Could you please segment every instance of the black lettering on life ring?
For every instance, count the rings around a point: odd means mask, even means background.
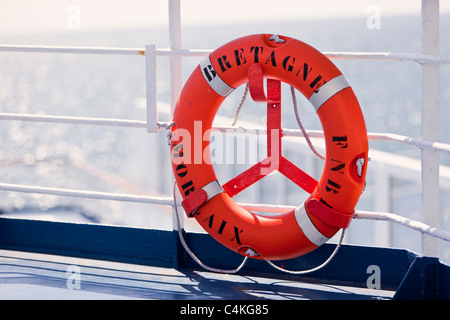
[[[237,240],[235,241],[239,244],[241,244],[241,242],[239,234],[243,232],[243,230],[238,228],[239,227],[234,226],[234,237],[229,240],[232,241]],[[208,222],[208,227],[212,229],[213,229],[214,223],[214,219],[215,215],[213,214],[210,215],[210,216],[202,220]],[[223,219],[217,231],[218,234],[222,235],[225,228],[228,222],[224,220]]]
[[[241,240],[240,239],[239,234],[243,232],[243,230],[236,227],[234,227],[234,232],[235,236],[231,239],[229,240],[232,241],[237,240],[235,241],[239,244],[241,244]]]
[[[217,74],[215,70],[213,68],[211,64],[209,64],[203,68],[203,72],[207,78],[210,83],[214,78],[215,78]]]
[[[250,53],[254,52],[254,63],[259,63],[259,55],[263,53],[263,47],[258,47],[252,46],[250,49]]]
[[[234,51],[235,55],[236,62],[237,66],[239,66],[246,63],[246,59],[244,54],[244,50],[245,49],[241,48]]]
[[[222,55],[222,57],[219,57],[217,60],[219,65],[222,72],[224,72],[231,68],[233,68],[232,67],[231,63],[227,60],[227,56],[226,55]]]
[[[176,168],[176,174],[180,177],[185,177],[187,175],[188,171],[187,166],[183,164],[179,164]]]
[[[295,63],[295,57],[287,56],[283,59],[282,66],[283,64],[283,69],[289,72],[292,72],[294,67],[292,66],[294,65],[290,64],[288,65],[290,59],[292,58],[292,63]]]
[[[310,83],[310,87],[317,93],[319,88],[326,83],[325,79],[324,81],[321,75],[319,75]]]
[[[307,62],[306,64],[305,62],[299,69],[296,74],[296,76],[299,76],[300,72],[303,71],[302,73],[302,77],[303,81],[307,81],[306,80],[309,74],[312,70],[313,68],[308,66]]]
[[[276,50],[272,50],[269,54],[264,56],[264,60],[262,62],[263,57],[264,47],[260,46],[251,46],[250,49],[246,48],[238,48],[233,51],[234,55],[234,59],[224,54],[217,58],[217,62],[219,67],[217,72],[216,72],[211,64],[209,64],[203,67],[202,71],[209,82],[210,82],[216,77],[218,72],[224,73],[236,66],[247,64],[247,58],[250,58],[246,54],[250,54],[251,59],[253,59],[253,63],[263,63],[274,67],[278,67],[278,59],[276,55]],[[319,74],[313,74],[313,67],[309,65],[305,62],[300,64],[300,66],[295,66],[295,62],[300,60],[292,55],[288,55],[279,60],[283,69],[288,72],[295,72],[296,76],[301,78],[305,82],[310,79],[309,87],[318,93],[319,88],[325,84],[326,80]]]
[[[323,198],[322,196],[319,201],[325,205],[330,208],[332,208],[332,206],[327,203]]]
[[[265,63],[265,64],[269,64],[267,63],[271,62],[272,66],[277,67],[275,56],[275,51],[272,51]]]
[[[212,228],[213,225],[214,215],[213,213],[212,215],[202,221],[208,221],[208,227],[211,228]]]
[[[331,171],[337,172],[343,174],[344,174],[345,163],[341,161],[335,159],[331,159],[331,161],[336,163],[338,164],[331,168]]]
[[[333,192],[335,194],[339,193],[339,191],[341,187],[341,185],[329,179],[328,179],[327,183],[325,187],[326,191],[329,192]]]
[[[195,188],[193,184],[192,180],[191,180],[186,183],[182,185],[182,188],[184,192],[185,196],[187,196],[192,192],[196,189]]]
[[[227,221],[223,220],[222,221],[222,222],[218,230],[218,233],[221,234],[222,234],[225,227],[227,223]]]
[[[347,136],[334,136],[333,135],[332,140],[336,145],[341,147],[342,148],[346,148],[348,147],[347,140]]]

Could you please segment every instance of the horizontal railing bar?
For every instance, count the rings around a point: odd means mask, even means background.
[[[362,211],[356,210],[353,219],[376,220],[390,221],[396,223],[400,224],[409,228],[413,229],[422,233],[426,233],[433,236],[441,239],[450,242],[450,233],[427,225],[421,222],[412,220],[392,213],[377,212],[367,211]],[[295,209],[295,206],[280,205],[258,204],[239,204],[248,210],[268,212],[286,213],[291,211]]]
[[[0,190],[18,192],[43,194],[61,196],[69,196],[95,199],[133,202],[148,203],[152,204],[173,206],[174,202],[173,197],[160,197],[150,196],[92,191],[69,189],[24,185],[16,184],[0,183]],[[353,219],[379,220],[390,221],[397,223],[420,232],[428,234],[446,241],[450,241],[450,233],[427,225],[423,223],[406,218],[390,213],[363,211],[356,211]],[[250,210],[270,212],[288,212],[296,208],[293,206],[285,206],[261,204],[239,204]]]
[[[355,211],[354,219],[380,220],[385,221],[390,221],[402,225],[420,232],[425,233],[434,237],[450,242],[450,233],[445,231],[425,224],[421,222],[412,220],[395,214],[389,213],[380,212],[362,211]]]
[[[141,48],[123,48],[101,47],[79,47],[57,46],[22,45],[0,45],[0,51],[7,52],[30,52],[53,53],[65,53],[88,54],[108,54],[131,55],[145,55],[145,49]],[[322,53],[330,59],[361,60],[376,60],[399,61],[407,61],[421,63],[433,63],[450,64],[450,56],[436,56],[420,54],[397,53],[383,52],[324,52]],[[156,54],[160,56],[205,56],[214,51],[205,49],[176,49],[165,48],[161,49],[156,49]]]
[[[12,120],[38,122],[69,123],[67,124],[98,125],[125,127],[147,128],[146,121],[117,119],[80,117],[64,116],[41,115],[6,113],[0,113],[0,120]],[[424,141],[425,140],[395,134],[385,133],[368,133],[368,139],[378,141],[392,141],[415,146],[422,149],[427,149],[440,151],[450,153],[450,145],[445,143]],[[249,128],[226,126],[215,126],[212,130],[223,133],[266,134],[266,128]],[[287,137],[302,137],[303,133],[299,130],[295,129],[283,129],[283,135]],[[306,130],[310,138],[323,138],[323,132],[318,130]],[[158,122],[157,127],[167,129],[172,125],[168,122]]]
[[[193,57],[197,56],[202,57],[209,55],[209,54],[214,51],[210,50],[192,49],[172,49],[169,48],[165,49],[157,49],[157,55],[162,56],[189,56]]]
[[[418,54],[379,52],[324,52],[322,53],[330,59],[363,60],[376,60],[399,61],[407,61],[421,63],[433,63],[450,64],[450,56],[438,56]]]
[[[0,120],[16,120],[20,121],[41,122],[61,123],[70,124],[100,125],[116,126],[135,127],[142,128],[146,128],[146,121],[115,119],[97,118],[83,117],[63,116],[45,115],[22,114],[8,113],[0,113]]]
[[[18,184],[0,183],[0,190],[7,191],[29,193],[45,194],[49,195],[78,197],[102,200],[110,200],[134,202],[173,206],[174,205],[174,201],[173,197],[160,197],[141,195],[131,194],[113,193],[94,191],[81,190],[61,188],[34,186]],[[279,205],[261,204],[246,204],[238,203],[249,210],[269,212],[288,212],[294,209],[295,207]],[[181,206],[181,202],[177,204]]]
[[[129,55],[145,55],[145,50],[137,48],[123,48],[101,47],[79,47],[57,46],[49,46],[27,45],[0,45],[0,51],[7,52],[25,52],[48,53],[63,53],[86,54],[106,54]]]
[[[406,144],[413,145],[419,148],[424,149],[436,150],[450,153],[450,145],[445,143],[437,142],[433,142],[427,141],[417,138],[409,137],[401,135],[396,134],[384,133],[368,133],[368,139],[375,141],[379,140],[380,141],[387,141],[398,142]]]
[[[39,115],[26,114],[4,113],[0,113],[0,120],[14,120],[21,121],[40,122],[61,123],[70,124],[95,125],[125,127],[146,128],[147,126],[146,121],[121,119],[103,118],[78,117],[68,116]],[[160,128],[169,128],[171,123],[162,122],[158,122],[157,125]]]
[[[368,139],[376,141],[388,141],[401,143],[415,146],[422,149],[428,149],[441,151],[450,153],[450,145],[445,143],[424,141],[424,140],[396,134],[384,133],[368,133]],[[214,126],[213,130],[223,133],[234,133],[257,134],[266,134],[266,128],[249,128],[226,126]],[[301,130],[295,129],[282,129],[283,136],[290,137],[303,137]],[[323,138],[324,136],[323,131],[315,130],[305,130],[310,138]]]
[[[145,49],[141,48],[124,48],[102,47],[79,47],[57,46],[47,46],[25,45],[0,45],[0,51],[7,52],[25,52],[48,53],[61,53],[84,54],[103,54],[126,55],[145,55]],[[156,49],[156,54],[162,56],[206,56],[213,50],[185,49],[179,49],[175,50],[171,49]]]
[[[104,192],[69,189],[26,185],[16,184],[0,183],[0,190],[17,192],[45,194],[49,195],[78,197],[105,200],[109,200],[133,202],[148,203],[160,205],[173,205],[173,197],[160,197],[130,194],[112,193]]]

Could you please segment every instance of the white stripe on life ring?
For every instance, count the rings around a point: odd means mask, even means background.
[[[349,84],[343,75],[340,75],[330,80],[323,85],[315,92],[310,96],[309,101],[314,107],[317,112],[322,105],[333,96],[341,91],[346,88],[351,86]]]
[[[217,180],[214,180],[203,187],[200,189],[203,189],[207,194],[207,201],[208,201],[212,198],[221,193],[224,192],[224,191],[221,186]]]
[[[209,56],[200,63],[200,67],[202,74],[207,82],[216,93],[224,97],[228,96],[235,88],[230,86],[222,80],[214,69],[211,63]]]
[[[298,224],[301,229],[306,237],[314,244],[319,247],[330,239],[323,235],[314,225],[310,219],[306,211],[304,203],[303,203],[294,210],[295,216]]]

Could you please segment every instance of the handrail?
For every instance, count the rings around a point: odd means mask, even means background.
[[[144,56],[146,50],[143,48],[128,48],[102,47],[60,46],[26,45],[12,45],[4,44],[0,46],[0,51],[7,52],[24,52],[47,53],[85,54],[95,54],[118,55],[139,55]],[[156,49],[156,54],[162,56],[207,56],[212,50],[181,49],[173,49],[167,48],[165,49]]]
[[[390,221],[407,227],[420,232],[425,233],[431,236],[450,242],[450,233],[440,229],[427,225],[424,223],[406,218],[392,213],[377,212],[365,211],[356,211],[353,219],[360,219],[377,220]]]
[[[104,47],[83,47],[61,46],[25,45],[15,45],[1,44],[0,51],[7,52],[25,52],[48,53],[62,53],[85,54],[102,54],[125,55],[145,55],[145,48],[126,48]],[[429,63],[450,64],[450,56],[438,56],[422,54],[397,53],[387,52],[324,52],[322,53],[330,59],[363,60],[407,61],[421,63]],[[156,54],[160,56],[177,56],[196,57],[207,56],[213,50],[203,49],[184,49],[156,48]]]
[[[147,121],[105,118],[80,117],[66,116],[40,115],[29,114],[7,113],[0,113],[0,120],[12,120],[38,122],[48,122],[72,124],[91,125],[98,125],[123,127],[147,128]],[[435,150],[450,153],[450,144],[435,142],[425,141],[421,139],[396,134],[384,133],[372,133],[368,132],[368,139],[376,141],[388,141],[401,143],[414,146],[423,149]],[[248,133],[252,134],[256,133],[261,134],[266,134],[266,128],[254,128],[250,129],[241,127],[223,126],[214,126],[213,130],[223,133]],[[304,135],[299,129],[283,129],[283,135],[287,137],[300,137]],[[323,138],[323,131],[317,130],[307,130],[308,135],[313,138]],[[168,129],[172,123],[169,122],[157,122],[158,129]]]
[[[26,185],[16,184],[0,183],[0,190],[53,195],[79,197],[95,199],[147,203],[159,205],[163,205],[174,206],[174,201],[173,197],[162,197],[117,193],[113,193],[93,191],[59,188],[45,187],[39,187]],[[417,231],[428,234],[434,237],[450,242],[450,233],[427,225],[421,222],[402,217],[396,214],[388,213],[365,211],[356,211],[353,219],[379,220],[390,221],[397,223]],[[293,206],[285,206],[261,204],[253,204],[241,203],[239,204],[249,210],[271,212],[287,212],[296,208]],[[180,205],[181,203],[176,204]]]
[[[9,191],[44,194],[50,195],[67,196],[106,200],[111,200],[133,202],[148,203],[160,205],[173,205],[173,198],[169,197],[161,197],[142,195],[130,194],[116,193],[71,189],[50,187],[34,186],[18,184],[0,183],[0,190]]]
[[[429,63],[450,64],[450,56],[439,56],[420,54],[413,54],[382,52],[324,52],[324,55],[331,59],[363,60],[376,60],[399,61],[405,61],[421,63]]]

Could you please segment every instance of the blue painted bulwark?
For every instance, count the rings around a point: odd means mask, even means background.
[[[169,231],[90,224],[78,224],[6,218],[0,218],[0,249],[42,253],[144,265],[181,269],[201,269],[184,250],[175,231]],[[366,287],[372,272],[371,266],[378,266],[380,290],[397,290],[395,299],[450,299],[450,268],[435,259],[420,257],[407,250],[348,245],[342,245],[337,255],[327,266],[320,270],[303,276],[291,275],[275,270],[264,261],[249,259],[240,274],[260,275],[305,282],[346,284],[358,287]],[[208,266],[223,269],[235,269],[242,261],[242,256],[222,246],[207,234],[184,233],[185,238],[192,251]],[[313,268],[326,260],[335,248],[335,244],[325,244],[316,250],[302,257],[284,261],[275,261],[277,265],[289,270],[301,270]]]
[[[444,299],[450,299],[450,292],[449,288],[450,282],[450,267],[440,263],[438,258],[430,257],[416,257],[398,288],[394,297],[394,299],[400,300],[411,299],[429,300]]]
[[[367,270],[369,266],[376,265],[381,269],[380,289],[395,290],[402,280],[410,265],[414,260],[416,255],[407,250],[349,245],[342,245],[338,253],[330,263],[321,270],[302,276],[290,275],[274,269],[264,261],[251,259],[246,264],[242,272],[249,272],[265,274],[278,274],[280,278],[294,278],[304,281],[311,281],[350,284],[362,287],[366,287],[367,280],[370,275]],[[209,266],[224,269],[235,269],[242,261],[243,257],[222,246],[206,234],[188,234],[188,245],[203,262]],[[275,264],[289,270],[304,270],[313,268],[323,263],[331,254],[336,245],[326,243],[314,251],[304,256],[294,259],[279,261],[275,261]],[[197,264],[185,253],[183,268],[198,268]]]
[[[0,248],[13,250],[69,256],[129,263],[167,267],[172,267],[173,255],[173,237],[171,232],[164,232],[156,230],[110,226],[90,224],[79,224],[17,219],[0,218]]]

